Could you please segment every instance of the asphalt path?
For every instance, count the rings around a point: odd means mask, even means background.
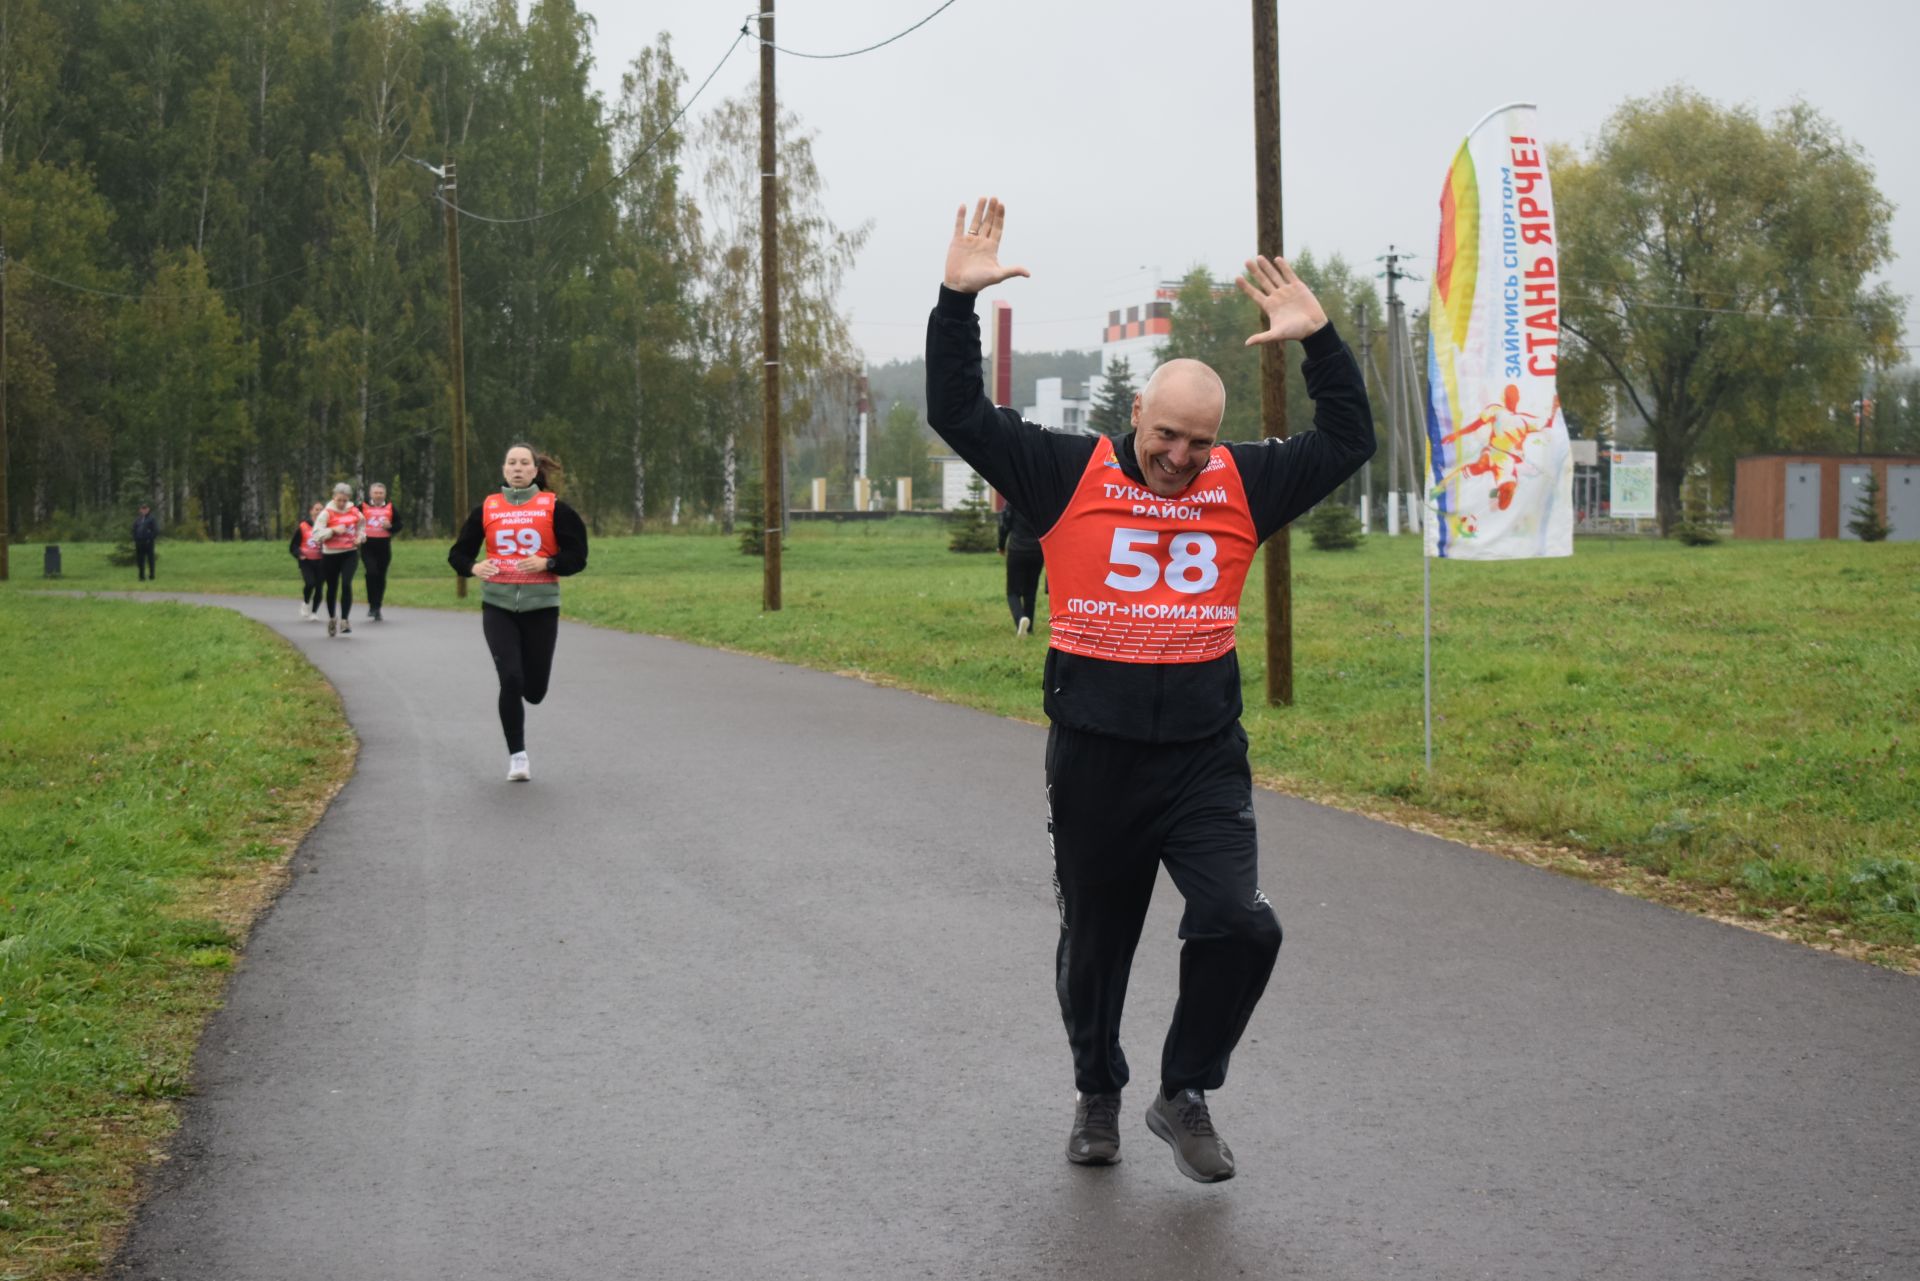
[[[1272,793],[1257,795],[1265,883],[1287,931],[1275,977],[1213,1107],[1241,1173],[1216,1187],[1188,1182],[1141,1121],[1177,975],[1177,897],[1163,880],[1133,974],[1128,1044],[1143,1073],[1125,1097],[1122,1164],[1083,1170],[1062,1158],[1074,1093],[1050,975],[1055,933],[1037,728],[820,673],[641,636],[563,624],[551,697],[528,714],[533,783],[506,785],[489,658],[473,615],[399,609],[332,642],[288,601],[225,600],[294,640],[338,689],[362,743],[357,772],[294,858],[294,881],[258,926],[201,1048],[182,1129],[111,1275],[201,1281],[481,1278],[1187,1278],[1451,1278],[1920,1278],[1920,981],[1720,925],[1474,850]]]

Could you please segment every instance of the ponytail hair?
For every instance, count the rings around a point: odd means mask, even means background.
[[[516,449],[525,449],[533,456],[536,466],[534,483],[538,488],[552,492],[557,492],[555,481],[565,469],[558,459],[540,450],[526,440],[515,440],[508,445],[506,453]]]

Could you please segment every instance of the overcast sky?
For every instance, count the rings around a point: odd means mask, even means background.
[[[1153,280],[1204,263],[1221,275],[1238,269],[1254,243],[1251,8],[1247,0],[958,0],[920,29],[875,53],[831,62],[779,57],[778,95],[813,131],[830,215],[844,227],[871,220],[872,236],[842,295],[858,342],[872,361],[919,353],[956,205],[977,195],[999,194],[1010,210],[1003,257],[1035,273],[996,291],[1013,304],[1018,349],[1095,348],[1107,309],[1143,301]],[[1542,138],[1584,146],[1619,102],[1681,81],[1724,104],[1746,103],[1764,114],[1804,97],[1864,150],[1895,213],[1890,284],[1910,300],[1920,296],[1920,11],[1914,0],[1829,0],[1814,6],[1770,0],[1636,0],[1531,6],[1377,0],[1305,4],[1280,0],[1284,213],[1287,246],[1369,263],[1392,242],[1419,255],[1411,268],[1422,275],[1432,259],[1441,178],[1465,131],[1489,109],[1515,99],[1537,101]],[[597,21],[595,82],[611,102],[626,62],[664,30],[693,88],[719,61],[757,0],[580,0]],[[928,15],[941,0],[779,0],[775,42],[799,52],[837,53],[880,41]],[[757,47],[743,41],[698,105],[757,88]],[[1920,328],[1910,302],[1908,342]]]

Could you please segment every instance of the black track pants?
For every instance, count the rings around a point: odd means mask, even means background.
[[[317,613],[322,606],[323,590],[323,569],[319,560],[300,559],[298,563],[303,582],[302,601],[311,611]]]
[[[1161,1088],[1217,1090],[1225,1080],[1228,1063],[1271,974],[1283,937],[1276,913],[1258,886],[1258,858],[1245,733],[1236,722],[1206,740],[1154,746],[1053,726],[1048,739],[1046,775],[1061,931],[1056,954],[1056,985],[1080,1092],[1118,1092],[1130,1079],[1119,1033],[1129,974],[1161,862],[1185,901],[1178,999],[1162,1051]]]
[[[134,546],[139,580],[143,581],[157,577],[155,547],[154,542],[143,542],[135,541]]]
[[[388,570],[391,560],[390,538],[369,537],[360,548],[365,567],[365,596],[367,607],[371,613],[378,613],[382,607]]]
[[[1044,555],[1038,551],[1027,552],[1009,549],[1006,555],[1006,592],[1009,609],[1016,625],[1021,617],[1035,618],[1038,586],[1044,563]]]
[[[358,565],[358,551],[351,550],[337,553],[323,553],[322,560],[326,609],[330,618],[335,616],[337,591],[339,617],[343,620],[349,619],[352,606],[352,581]]]
[[[524,704],[539,704],[547,694],[552,667],[560,612],[557,607],[519,612],[484,603],[482,607],[483,630],[499,677],[499,714],[509,753],[526,751],[524,731],[525,719]]]

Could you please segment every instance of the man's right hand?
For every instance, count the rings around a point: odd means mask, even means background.
[[[1030,272],[1023,267],[1001,267],[999,260],[999,248],[1004,226],[1004,205],[996,198],[981,198],[977,203],[970,222],[964,204],[957,211],[954,235],[946,258],[944,282],[948,288],[965,293],[976,293],[1012,277],[1030,277]]]

